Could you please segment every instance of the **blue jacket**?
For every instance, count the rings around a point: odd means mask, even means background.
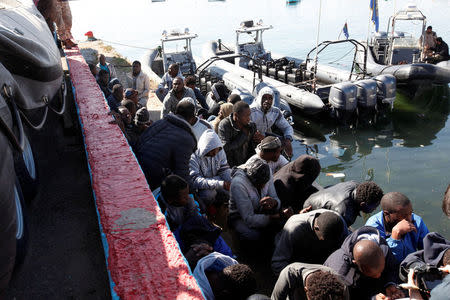
[[[374,227],[378,229],[382,237],[387,241],[388,245],[397,261],[399,263],[403,261],[407,255],[418,250],[423,250],[423,238],[429,233],[428,229],[420,216],[412,214],[412,222],[417,229],[417,233],[413,231],[410,232],[405,235],[402,240],[397,240],[392,238],[391,235],[386,233],[384,224],[383,211],[381,211],[368,219],[365,225]]]
[[[163,179],[168,175],[172,173],[177,175],[189,182],[189,163],[191,155],[196,149],[197,141],[190,125],[182,118],[172,114],[168,114],[161,120],[154,123],[143,132],[136,147],[136,154],[149,184],[152,189],[159,187]]]

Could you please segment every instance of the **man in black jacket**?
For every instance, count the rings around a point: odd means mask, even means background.
[[[251,112],[248,104],[242,101],[240,101],[233,105],[233,113],[228,117],[222,120],[219,125],[218,134],[223,144],[224,144],[223,149],[225,151],[230,167],[238,166],[245,163],[255,152],[255,146],[265,137],[256,130],[256,125],[250,121],[250,116]]]
[[[398,265],[386,242],[381,236],[377,229],[368,226],[364,226],[354,232],[346,238],[341,247],[330,255],[324,264],[325,266],[329,267],[342,276],[345,283],[349,288],[351,299],[370,299],[377,294],[377,299],[386,299],[384,295],[392,299],[402,298],[403,294],[396,286],[398,279]]]
[[[443,41],[444,40],[440,37],[439,36],[436,40],[436,46],[433,48],[429,48],[434,51],[432,56],[426,59],[427,61],[435,64],[440,62],[449,60],[450,56],[449,55],[449,49],[447,43]]]
[[[152,189],[159,187],[163,179],[168,175],[172,173],[177,175],[189,182],[189,161],[192,154],[196,149],[197,141],[191,127],[196,122],[195,113],[195,106],[186,100],[178,104],[176,108],[175,115],[171,114],[167,115],[161,120],[154,123],[148,128],[143,133],[136,148],[137,156],[149,184]]]
[[[370,213],[376,209],[380,202],[383,195],[382,189],[374,182],[367,182],[361,183],[354,181],[349,181],[340,183],[319,191],[311,195],[304,203],[303,208],[309,208],[313,210],[322,208],[332,210],[340,214],[346,222],[347,226],[351,226],[359,215],[361,211],[365,213]]]

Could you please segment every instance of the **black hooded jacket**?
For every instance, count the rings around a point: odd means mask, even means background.
[[[400,277],[403,281],[407,282],[407,276],[410,268],[423,267],[427,265],[436,267],[439,265],[446,250],[450,249],[450,241],[446,239],[442,236],[435,232],[431,232],[426,235],[423,240],[424,249],[411,253],[401,262],[400,267]]]
[[[360,183],[353,181],[349,181],[340,183],[319,191],[311,195],[305,202],[303,206],[305,208],[312,205],[312,210],[323,208],[335,211],[343,217],[347,224],[347,226],[351,226],[355,221],[359,213],[359,209],[358,204],[355,200],[356,194],[356,189]]]
[[[197,140],[189,123],[176,115],[168,114],[161,120],[154,123],[143,132],[136,147],[136,154],[149,184],[152,189],[159,187],[163,179],[168,175],[172,173],[177,175],[189,182],[189,163],[191,155],[196,149]]]
[[[345,283],[350,289],[350,293],[351,299],[369,299],[380,292],[384,293],[387,286],[398,282],[398,265],[386,242],[381,236],[377,229],[369,226],[363,226],[354,232],[345,239],[340,249],[332,253],[325,262],[324,265],[331,268],[343,277]],[[370,239],[377,243],[383,251],[385,258],[385,268],[380,278],[376,279],[367,277],[362,274],[357,266],[353,261],[353,249],[356,243],[364,239]]]
[[[283,207],[292,207],[296,213],[303,207],[303,203],[307,197],[318,190],[312,186],[312,184],[319,174],[321,169],[319,161],[314,157],[306,155],[302,155],[295,160],[282,167],[274,176],[274,185]]]

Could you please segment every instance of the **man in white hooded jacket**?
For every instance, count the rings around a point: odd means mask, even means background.
[[[217,134],[212,130],[208,128],[201,136],[198,142],[197,149],[192,155],[190,161],[190,178],[192,187],[198,191],[199,200],[202,206],[207,207],[214,203],[217,195],[221,194],[225,199],[229,199],[229,193],[231,178],[231,171],[227,161],[226,154],[222,149],[223,145]]]
[[[286,154],[290,157],[292,157],[292,147],[291,143],[293,139],[293,129],[289,122],[284,118],[283,114],[279,108],[273,107],[274,93],[270,87],[266,86],[260,90],[254,102],[250,105],[251,111],[251,119],[256,125],[257,129],[261,134],[265,135],[272,132],[272,126],[275,125],[283,134],[284,140],[283,138]]]

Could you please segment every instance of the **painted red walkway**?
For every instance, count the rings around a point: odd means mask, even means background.
[[[117,124],[109,124],[113,117],[107,115],[108,109],[102,93],[91,74],[87,64],[78,50],[65,50],[74,88],[80,121],[82,125],[85,144],[92,182],[102,233],[102,238],[110,277],[112,294],[114,299],[204,299],[202,294],[186,263],[172,234],[168,228],[135,157]]]

